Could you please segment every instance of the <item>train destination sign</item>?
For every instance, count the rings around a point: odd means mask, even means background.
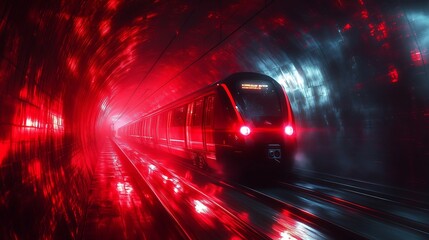
[[[246,83],[242,83],[241,86],[242,89],[260,90],[267,90],[268,88],[268,84],[260,84]]]

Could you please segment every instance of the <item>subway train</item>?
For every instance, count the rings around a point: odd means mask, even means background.
[[[281,85],[272,78],[266,75],[250,72],[238,72],[152,112],[135,121],[127,124],[118,129],[118,135],[123,138],[129,138],[141,144],[177,155],[198,167],[209,170],[221,175],[230,176],[266,171],[269,175],[272,171],[287,173],[293,165],[293,158],[297,143],[294,117],[290,103],[286,94]]]

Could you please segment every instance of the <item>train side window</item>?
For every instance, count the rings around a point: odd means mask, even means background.
[[[215,95],[210,95],[212,96],[207,96],[206,101],[205,111],[204,124],[206,126],[213,126],[214,111],[214,107]]]
[[[165,112],[161,114],[159,119],[158,134],[159,138],[165,139],[166,137],[167,118],[167,112]]]
[[[215,114],[214,119],[215,117],[215,128],[229,128],[229,129],[233,127],[237,120],[237,119],[234,108],[230,99],[224,91],[219,91],[219,95],[218,93],[219,98],[215,104],[215,112],[220,114]]]
[[[147,131],[148,123],[148,119],[146,119],[148,118],[144,119],[143,124],[143,136],[147,137],[148,135]]]
[[[143,136],[144,134],[144,120],[141,120],[139,124],[140,124],[140,136]]]
[[[158,127],[158,122],[157,120],[158,118],[154,116],[150,117],[151,120],[150,135],[151,138],[156,138],[156,130]]]
[[[172,119],[171,125],[174,126],[184,126],[186,122],[186,105],[177,108],[173,110]]]
[[[202,124],[203,103],[203,99],[197,99],[193,104],[192,111],[191,126],[201,126]]]

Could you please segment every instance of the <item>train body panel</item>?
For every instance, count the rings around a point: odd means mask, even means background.
[[[220,174],[234,174],[239,171],[271,167],[275,169],[282,168],[286,170],[291,169],[293,157],[296,147],[296,137],[293,114],[287,97],[281,86],[273,79],[265,75],[254,73],[238,73],[165,106],[139,119],[120,128],[119,135],[130,138],[148,146],[172,153],[190,161],[202,168],[209,168]]]

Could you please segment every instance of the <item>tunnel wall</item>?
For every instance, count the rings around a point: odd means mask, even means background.
[[[161,4],[160,8],[148,1],[130,1],[130,5],[117,1],[78,1],[71,4],[67,1],[18,1],[1,1],[0,9],[0,235],[8,238],[55,237],[63,239],[76,237],[84,212],[85,200],[94,166],[101,132],[105,128],[110,104],[120,100],[117,87],[127,79],[131,67],[139,68],[137,74],[151,73],[146,81],[140,81],[141,76],[130,76],[149,88],[140,90],[144,96],[137,99],[139,113],[156,108],[237,71],[253,71],[266,73],[280,82],[290,97],[297,122],[299,147],[295,167],[302,170],[425,191],[429,188],[429,132],[428,31],[429,7],[417,1],[252,1],[205,5],[197,1],[177,1],[172,4]],[[138,85],[130,81],[131,88]],[[159,55],[165,49],[165,55]]]
[[[271,30],[269,34],[270,38],[265,38],[267,57],[252,59],[257,64],[256,68],[273,76],[283,83],[292,100],[300,128],[300,152],[297,157],[297,167],[354,179],[423,190],[427,189],[429,168],[428,113],[429,100],[428,65],[427,21],[428,9],[422,6],[392,1],[375,3],[368,1],[357,1],[351,4],[332,6],[325,4],[304,5],[299,8],[308,13],[298,16],[289,13],[281,17],[285,27]],[[253,42],[245,49],[252,49]],[[275,11],[269,13],[276,16]]]
[[[21,1],[3,1],[0,5],[1,20],[0,25],[0,185],[0,239],[73,239],[78,237],[84,215],[89,186],[95,162],[97,146],[95,128],[99,110],[99,96],[103,90],[94,88],[86,78],[87,70],[80,71],[79,62],[75,61],[74,48],[84,47],[83,41],[68,32],[72,17],[60,17],[60,1],[35,1],[31,2]],[[63,14],[74,13],[69,9],[63,8]]]
[[[182,63],[167,58],[163,64],[186,70],[180,76],[171,78],[166,74],[162,77],[172,80],[162,94],[166,95],[176,92],[190,92],[236,71],[253,71],[265,73],[273,77],[283,85],[291,100],[297,121],[298,131],[299,151],[296,157],[296,169],[398,187],[427,191],[429,182],[427,177],[429,173],[429,124],[428,39],[428,4],[417,1],[307,1],[298,2],[274,1],[259,6],[243,25],[235,24],[227,19],[212,37],[203,44],[196,56],[203,56],[200,61],[190,63],[182,56]],[[188,34],[176,44],[183,46],[188,42],[198,42],[198,35]],[[192,78],[194,84],[179,84]],[[169,69],[160,67],[162,73],[169,73]],[[195,53],[195,49],[189,46],[189,51]],[[227,10],[219,14],[227,15]],[[161,100],[155,104],[162,105]]]

